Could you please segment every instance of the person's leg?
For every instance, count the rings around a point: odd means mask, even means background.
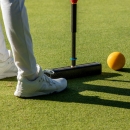
[[[16,90],[14,94],[15,96],[22,97],[29,97],[43,95],[49,94],[55,92],[59,92],[63,90],[67,87],[67,82],[66,80],[62,78],[54,80],[55,79],[51,79],[45,75],[40,67],[41,66],[36,65],[36,61],[34,56],[33,51],[32,41],[29,29],[27,14],[26,9],[24,5],[24,0],[1,0],[1,4],[2,14],[5,26],[8,39],[11,45],[12,50],[14,57],[15,63],[18,68],[18,82]]]
[[[4,62],[5,61],[9,58],[9,54],[7,49],[6,46],[3,33],[2,30],[1,23],[0,26],[0,62]]]
[[[33,49],[31,36],[29,30],[28,20],[25,6],[24,5],[24,0],[1,0],[1,6],[3,18],[7,35],[9,41],[11,45],[12,50],[14,57],[16,65],[18,68],[18,75],[19,75],[30,78],[31,79],[35,78],[37,75],[36,61],[33,54]]]
[[[2,30],[1,23],[0,26],[0,79],[6,78],[9,77],[17,76],[17,72],[18,72],[16,67],[14,63],[14,60],[12,54],[10,50],[7,50],[5,42],[4,37]]]

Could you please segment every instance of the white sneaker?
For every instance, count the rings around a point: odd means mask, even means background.
[[[14,60],[11,52],[9,49],[9,57],[6,61],[2,62],[0,62],[0,79],[3,79],[4,78],[17,76],[17,73],[18,71],[14,63]]]
[[[32,81],[30,81],[25,78],[20,76],[19,78],[18,76],[18,81],[15,93],[14,94],[15,96],[20,97],[32,97],[36,96],[45,95],[51,94],[55,92],[60,92],[64,90],[67,86],[67,82],[66,79],[62,78],[56,79],[52,79],[45,74],[44,75],[44,70],[43,72],[39,66],[38,67],[39,71],[38,78],[36,80]]]

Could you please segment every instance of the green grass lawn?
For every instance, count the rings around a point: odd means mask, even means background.
[[[16,77],[4,79],[0,81],[0,129],[3,130],[129,130],[130,128],[130,55],[129,47],[130,45],[130,0],[98,0],[87,1],[79,0],[78,3],[77,36],[77,64],[80,64],[94,62],[100,62],[102,65],[102,74],[95,76],[68,80],[68,88],[62,93],[28,99],[22,99],[14,97],[13,95],[17,81]],[[70,56],[71,58],[71,39],[70,20],[71,16],[70,9],[70,1],[57,0],[53,1],[44,0],[26,0],[26,4],[29,17],[30,26],[34,47],[34,51],[38,64],[40,64],[43,69],[49,68],[61,67],[71,65]],[[120,71],[114,71],[108,68],[106,61],[109,54],[115,51],[120,51],[125,55],[126,61],[124,68]],[[8,48],[10,48],[9,44],[5,35]]]

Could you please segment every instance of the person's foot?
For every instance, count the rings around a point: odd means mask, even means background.
[[[38,66],[39,71],[37,72],[39,72],[38,77],[36,80],[32,81],[27,80],[25,77],[21,77],[21,76],[18,77],[18,81],[17,85],[16,90],[14,93],[15,96],[23,98],[26,98],[38,96],[51,94],[55,92],[60,92],[64,90],[67,86],[67,80],[63,78],[56,79],[52,79],[45,74],[44,75],[44,71],[42,71],[42,69]]]
[[[14,60],[11,52],[9,49],[9,57],[6,61],[2,62],[0,62],[0,79],[3,79],[4,78],[17,76],[17,73],[18,71],[14,63]]]

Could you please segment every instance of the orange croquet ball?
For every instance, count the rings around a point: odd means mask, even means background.
[[[109,67],[110,68],[114,70],[119,70],[123,68],[125,64],[125,58],[123,54],[119,52],[114,52],[110,54],[107,59],[107,63]]]

